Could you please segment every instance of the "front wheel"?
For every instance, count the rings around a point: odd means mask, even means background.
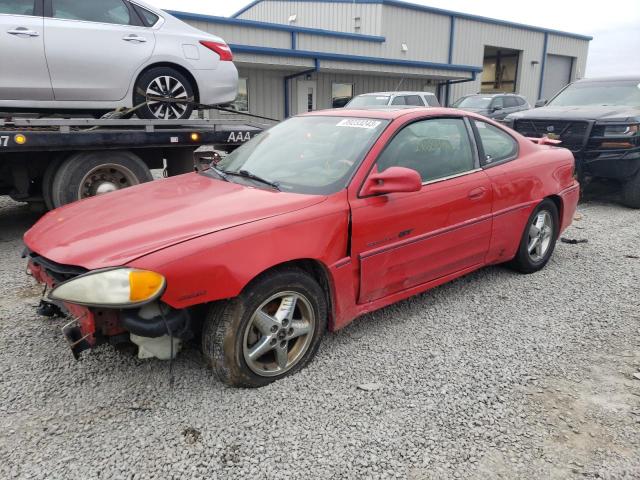
[[[193,111],[194,87],[189,79],[176,70],[168,67],[155,67],[142,74],[136,83],[133,100],[134,107],[146,102],[146,104],[136,110],[137,117],[144,119],[152,119],[175,120],[188,119]]]
[[[237,298],[213,305],[203,327],[202,344],[203,353],[220,380],[229,385],[243,387],[260,387],[291,374],[305,366],[315,355],[326,327],[327,307],[324,292],[315,280],[302,270],[292,268],[267,273],[254,282]]]
[[[636,209],[640,209],[640,170],[632,178],[624,183],[622,189],[622,202],[625,206]]]
[[[510,264],[514,269],[522,273],[532,273],[540,270],[547,264],[553,253],[559,233],[559,219],[558,210],[554,202],[548,199],[544,199],[536,208],[528,220],[520,242],[519,248],[515,257]]]

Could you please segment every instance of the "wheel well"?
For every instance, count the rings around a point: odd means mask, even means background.
[[[558,217],[560,224],[562,224],[563,218],[563,203],[561,197],[557,195],[551,195],[547,197],[546,197],[555,203],[558,213]]]
[[[334,306],[333,297],[330,279],[330,275],[325,265],[318,261],[313,259],[297,259],[272,266],[255,277],[245,286],[243,291],[265,274],[270,272],[293,267],[302,270],[316,280],[324,292],[329,316],[328,321],[328,326],[331,331],[333,329],[334,315]]]
[[[168,62],[159,62],[148,66],[142,70],[136,79],[136,85],[141,76],[148,71],[153,68],[161,67],[165,67],[174,69],[178,71],[186,77],[191,83],[194,91],[195,101],[198,102],[200,101],[198,84],[193,76],[189,71],[189,70],[177,64]]]

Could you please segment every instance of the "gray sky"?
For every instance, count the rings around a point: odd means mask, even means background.
[[[590,77],[629,74],[640,74],[640,0],[617,0],[611,3],[612,8],[606,8],[607,2],[583,1],[539,0],[525,7],[523,2],[490,0],[411,0],[415,3],[473,14],[593,36],[594,38],[590,45],[586,76]],[[222,16],[229,16],[249,3],[249,0],[145,0],[149,3],[161,8]]]

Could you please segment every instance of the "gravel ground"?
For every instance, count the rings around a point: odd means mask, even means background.
[[[313,364],[299,374],[256,391],[225,388],[203,367],[197,349],[187,349],[175,363],[176,383],[169,387],[167,364],[156,360],[141,361],[102,347],[74,361],[59,331],[62,321],[39,318],[34,311],[40,291],[24,273],[25,263],[19,257],[22,233],[37,218],[25,207],[0,197],[0,478],[81,478],[265,478],[300,479],[406,478],[411,479],[640,478],[640,379],[633,378],[640,370],[640,213],[609,203],[590,202],[580,206],[578,219],[564,237],[589,240],[587,244],[559,244],[552,260],[544,271],[525,277],[501,267],[487,268],[452,283],[364,317],[342,331],[327,336]]]

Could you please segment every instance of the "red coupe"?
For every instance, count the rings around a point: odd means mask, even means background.
[[[141,356],[172,357],[186,338],[201,337],[203,353],[221,380],[236,386],[257,387],[297,371],[312,359],[326,330],[338,330],[358,316],[429,289],[487,265],[505,263],[524,273],[536,272],[549,261],[559,234],[571,223],[579,197],[579,186],[574,177],[574,158],[569,150],[534,142],[486,118],[471,113],[448,109],[327,110],[292,118],[259,135],[205,171],[157,181],[80,201],[47,213],[25,236],[30,273],[50,290],[45,299],[75,318],[64,329],[75,353],[103,342],[135,342]]]

